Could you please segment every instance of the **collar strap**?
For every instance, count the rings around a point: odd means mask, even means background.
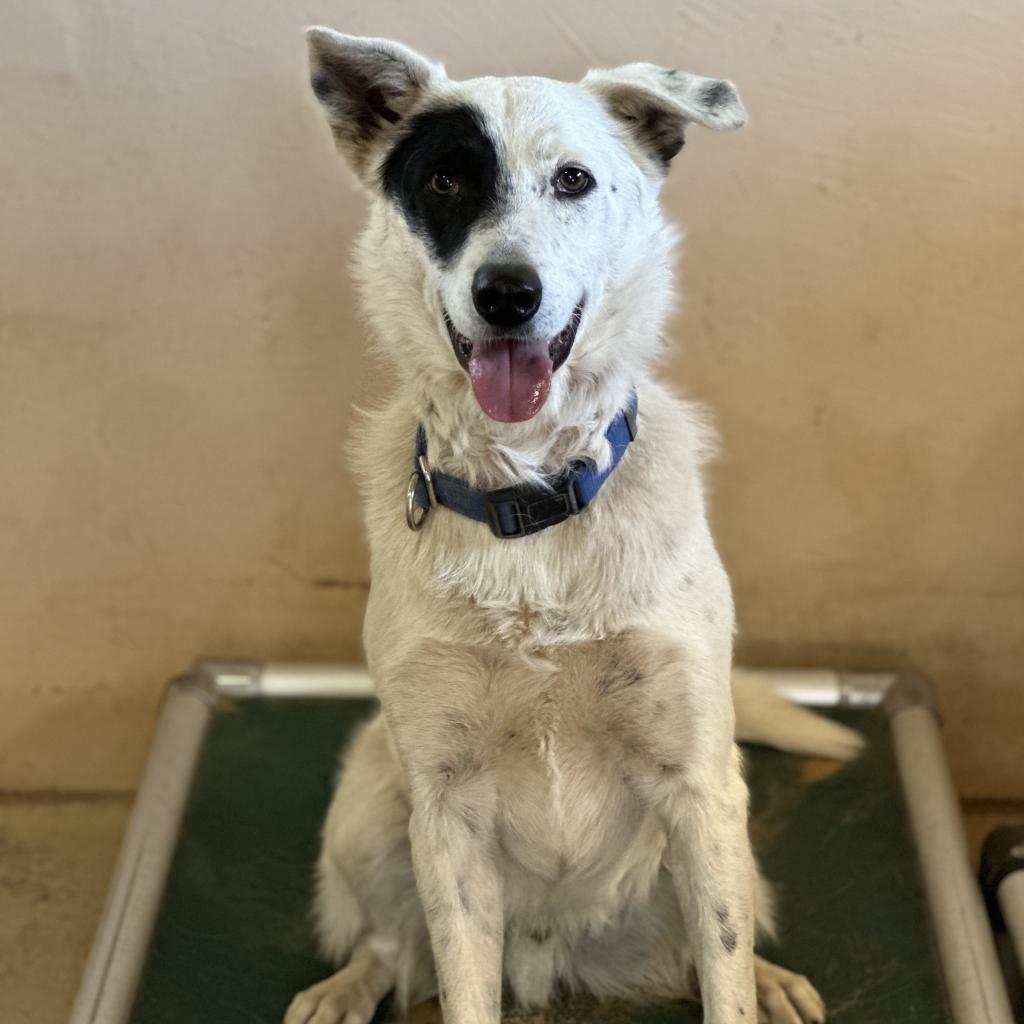
[[[486,523],[496,537],[503,539],[527,536],[544,530],[582,512],[595,497],[637,435],[637,396],[634,391],[627,407],[612,421],[605,435],[611,447],[611,461],[605,470],[598,472],[589,461],[575,461],[545,486],[523,484],[494,490],[477,489],[457,478],[431,470],[427,458],[427,438],[422,424],[417,431],[415,460],[407,495],[407,520],[410,528],[418,531],[432,507],[441,506],[478,522]]]

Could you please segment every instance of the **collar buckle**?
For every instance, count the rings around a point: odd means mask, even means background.
[[[552,483],[551,488],[526,488],[521,485],[488,492],[485,504],[487,522],[493,535],[501,539],[520,537],[533,534],[560,523],[578,514],[582,509],[576,490],[575,481],[572,477],[563,477]]]

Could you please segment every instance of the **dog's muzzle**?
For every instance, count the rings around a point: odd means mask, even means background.
[[[521,422],[531,419],[543,406],[548,396],[551,376],[568,358],[583,318],[583,300],[576,305],[564,327],[553,337],[529,337],[517,335],[472,339],[457,330],[447,312],[442,315],[456,359],[469,376],[475,398],[486,415],[499,422]]]

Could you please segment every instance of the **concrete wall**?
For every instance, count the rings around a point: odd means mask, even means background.
[[[1024,530],[1024,145],[1023,6],[1010,0],[979,6],[872,0],[826,4],[700,2],[417,4],[386,0],[361,5],[7,0],[0,54],[0,788],[130,788],[141,767],[162,682],[198,654],[356,658],[368,567],[343,450],[350,409],[383,386],[365,358],[344,264],[364,203],[338,164],[306,86],[301,26],[319,20],[351,32],[396,36],[446,61],[453,75],[537,73],[574,78],[589,66],[645,59],[736,79],[752,113],[751,126],[733,138],[695,133],[665,192],[669,210],[690,227],[683,268],[686,298],[666,376],[716,410],[725,450],[713,473],[715,527],[738,594],[744,655],[759,662],[919,667],[939,682],[957,780],[969,796],[1024,797]]]

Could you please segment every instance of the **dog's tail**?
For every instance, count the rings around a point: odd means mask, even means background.
[[[734,667],[732,675],[732,687],[736,716],[736,738],[740,741],[763,744],[788,752],[804,755],[849,760],[857,756],[864,748],[864,740],[857,731],[827,719],[784,698],[763,674]]]

